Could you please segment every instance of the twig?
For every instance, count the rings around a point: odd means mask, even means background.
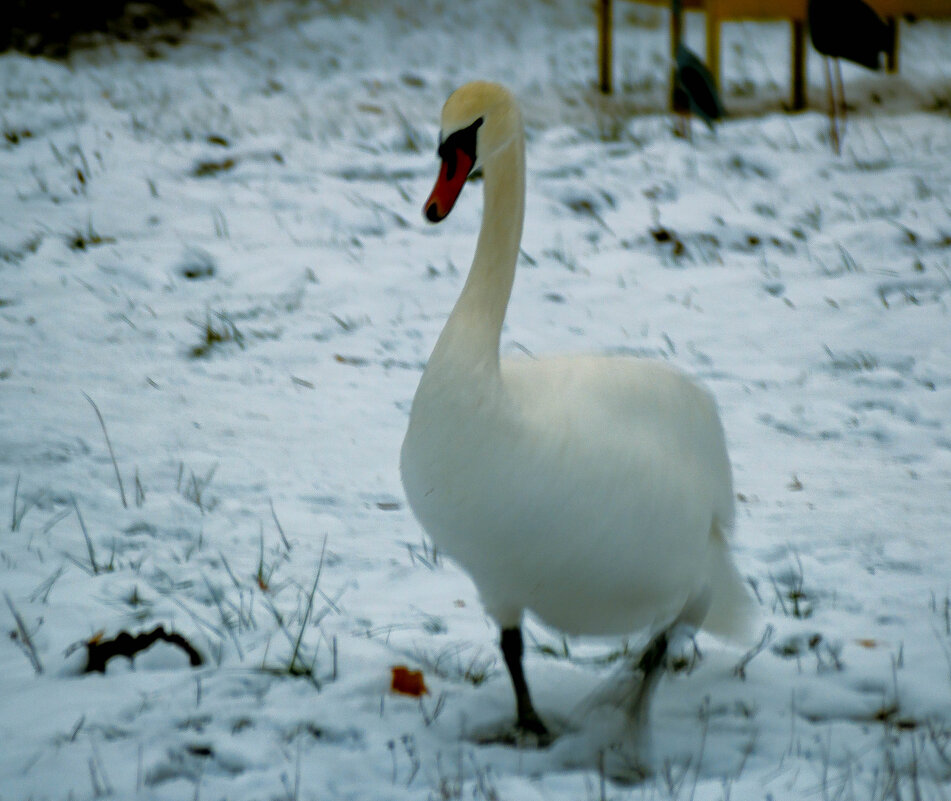
[[[43,668],[31,637],[20,615],[16,609],[9,595],[4,591],[4,597],[17,625],[18,637],[36,673],[39,674],[43,672]]]
[[[768,623],[758,644],[748,651],[743,656],[733,669],[733,674],[743,680],[746,678],[745,668],[757,655],[763,651],[772,639],[775,630],[772,624]]]
[[[83,395],[92,406],[100,423],[114,468],[123,507],[128,508],[122,480],[115,456],[103,417],[98,407],[91,397],[87,393],[82,392]]]

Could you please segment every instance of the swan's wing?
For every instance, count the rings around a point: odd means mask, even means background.
[[[542,360],[505,360],[502,364],[503,382],[521,429],[537,432],[536,443],[548,439],[548,448],[567,449],[575,459],[608,459],[612,469],[630,469],[634,480],[639,472],[668,466],[680,471],[708,473],[711,485],[715,476],[722,496],[717,502],[721,525],[732,525],[732,485],[723,429],[713,396],[682,372],[661,362],[624,357],[564,357]]]
[[[599,595],[620,592],[616,606],[631,615],[631,609],[651,610],[660,618],[676,614],[701,582],[710,581],[725,617],[730,617],[732,591],[743,594],[733,568],[727,576],[720,563],[731,565],[722,536],[732,531],[734,505],[731,472],[722,426],[713,396],[681,372],[660,362],[619,357],[578,358],[503,362],[503,380],[515,417],[510,441],[498,436],[495,444],[502,450],[496,470],[518,492],[507,500],[530,513],[523,527],[540,520],[552,530],[574,533],[573,546],[557,549],[572,566],[563,573],[576,579],[575,586],[595,587]],[[523,471],[517,475],[506,469],[509,459]],[[560,566],[553,557],[548,568],[557,575]],[[537,531],[532,539],[540,540],[545,532]],[[613,609],[613,602],[604,602],[603,609]]]

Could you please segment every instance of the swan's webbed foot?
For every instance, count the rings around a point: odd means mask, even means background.
[[[508,725],[501,729],[486,729],[474,733],[473,740],[481,745],[499,744],[523,748],[546,748],[553,743],[557,735],[552,733],[532,708],[528,713],[523,710],[514,724]]]
[[[552,743],[555,738],[539,717],[533,708],[529,707],[528,712],[520,711],[515,727],[515,739],[518,744],[534,744],[541,748],[546,747]]]
[[[668,669],[674,673],[685,673],[689,675],[703,659],[703,655],[696,641],[695,633],[692,629],[680,637],[673,637],[666,659]]]

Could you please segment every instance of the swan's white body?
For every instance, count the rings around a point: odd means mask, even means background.
[[[450,97],[443,115],[444,131],[463,125],[481,112],[487,121],[478,138],[485,178],[483,224],[468,281],[435,347],[416,393],[401,456],[402,479],[410,505],[429,536],[471,575],[487,610],[503,629],[518,626],[525,609],[566,634],[614,635],[664,627],[677,620],[729,635],[743,631],[749,602],[727,548],[734,506],[730,464],[714,399],[681,372],[660,362],[624,357],[586,356],[499,360],[499,339],[518,254],[524,203],[524,146],[520,112],[508,92],[492,84],[471,84]]]

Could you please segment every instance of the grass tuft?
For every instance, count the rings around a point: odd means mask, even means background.
[[[220,173],[229,171],[236,166],[236,160],[230,157],[219,160],[204,160],[197,163],[192,171],[192,175],[199,178],[204,177],[214,176]]]
[[[306,602],[295,635],[290,631],[284,617],[268,596],[264,597],[279,627],[291,646],[291,652],[284,664],[277,666],[262,665],[262,670],[277,675],[307,678],[319,692],[325,681],[336,681],[338,669],[337,637],[327,639],[321,628],[322,619],[332,611],[340,612],[336,602],[340,598],[330,598],[318,588],[326,556],[327,537],[325,535],[313,584],[306,596]],[[317,627],[321,637],[328,645],[331,651],[332,666],[329,676],[319,677],[317,673],[317,663],[319,647],[319,640],[308,663],[305,658],[304,635],[308,626]],[[325,602],[319,612],[314,613],[314,601],[318,593]]]
[[[406,543],[406,548],[414,567],[418,562],[430,570],[435,570],[441,566],[441,555],[439,552],[438,547],[433,544],[424,536],[423,536],[419,545],[415,545],[411,543]]]
[[[216,312],[207,315],[203,323],[189,321],[201,330],[201,338],[199,343],[191,348],[189,352],[190,357],[197,359],[208,357],[219,346],[233,343],[243,350],[245,339],[244,335],[227,315],[221,312]]]
[[[94,229],[90,220],[85,231],[79,230],[75,230],[65,238],[67,245],[71,250],[78,251],[84,251],[89,248],[109,244],[115,243],[116,239],[109,236],[103,236]]]
[[[214,508],[216,504],[216,499],[207,495],[206,490],[212,481],[218,466],[216,462],[203,476],[199,476],[193,471],[189,470],[189,478],[183,482],[184,474],[184,463],[180,463],[178,476],[177,489],[185,499],[195,504],[202,514]]]
[[[469,645],[461,644],[449,644],[434,652],[430,652],[417,647],[407,655],[427,673],[448,681],[464,681],[477,687],[483,684],[497,672],[495,655],[485,656],[480,649],[468,656]]]

